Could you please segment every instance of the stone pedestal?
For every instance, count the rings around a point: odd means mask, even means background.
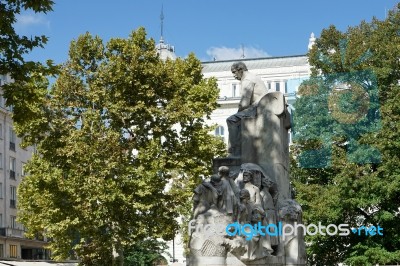
[[[238,224],[252,226],[260,222],[265,226],[269,223],[296,224],[302,223],[301,206],[292,199],[289,172],[289,144],[288,131],[290,127],[290,115],[288,111],[284,95],[279,92],[272,92],[263,96],[258,104],[255,117],[244,117],[241,121],[241,156],[233,158],[217,158],[213,160],[213,170],[216,175],[221,166],[225,166],[229,168],[223,182],[214,177],[197,192],[197,201],[210,208],[214,208],[222,214],[203,212],[207,225],[217,224],[223,221],[222,217],[229,217],[231,221],[225,221],[226,225],[239,220]],[[219,237],[207,237],[201,234],[192,235],[191,248],[192,255],[189,260],[189,266],[261,266],[306,265],[306,256],[303,232],[298,232],[287,237],[278,236],[272,241],[256,235],[260,238],[259,242],[245,242],[243,235],[239,237],[240,243],[233,242],[225,236]],[[237,204],[233,211],[228,212],[224,204],[229,201]],[[231,196],[227,198],[228,192],[227,187],[231,187]],[[238,248],[243,249],[248,253],[238,252]],[[270,217],[273,221],[269,220],[265,217]],[[235,220],[239,217],[246,218]]]
[[[193,256],[189,258],[189,266],[226,266],[226,257],[195,257]]]
[[[279,191],[280,199],[286,199],[291,198],[290,188],[289,167],[289,145],[288,130],[290,127],[290,115],[287,109],[285,99],[282,93],[278,92],[273,92],[265,95],[260,101],[257,110],[257,116],[243,119],[242,124],[242,154],[241,159],[242,163],[255,163],[262,167],[266,174],[277,183]]]

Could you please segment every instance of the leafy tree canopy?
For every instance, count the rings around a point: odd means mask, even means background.
[[[38,152],[26,167],[30,173],[22,182],[19,188],[20,221],[26,226],[31,234],[41,232],[52,239],[50,246],[57,259],[68,257],[70,250],[74,251],[84,265],[112,265],[113,253],[149,237],[161,237],[171,240],[177,229],[176,219],[178,206],[186,204],[191,191],[199,182],[199,176],[210,173],[212,158],[222,153],[224,149],[223,142],[209,134],[211,128],[205,125],[204,119],[217,107],[218,88],[215,79],[203,79],[201,62],[192,54],[184,59],[162,61],[156,53],[154,40],[146,38],[145,29],[139,28],[126,39],[116,38],[104,43],[99,37],[86,33],[70,43],[69,60],[62,65],[56,81],[49,92],[44,79],[25,85],[35,87],[38,96],[35,104],[27,106],[27,112],[33,113],[32,118],[16,124],[16,131],[22,136],[26,145],[36,145]],[[173,182],[173,189],[166,190],[166,186]]]
[[[383,21],[373,19],[370,23],[361,22],[359,26],[351,27],[345,32],[341,32],[332,26],[324,30],[309,53],[309,61],[312,67],[312,78],[299,88],[300,97],[296,103],[295,130],[296,141],[293,147],[292,173],[299,201],[303,207],[305,223],[339,224],[346,223],[353,227],[379,225],[383,228],[384,237],[378,235],[370,236],[351,234],[347,237],[314,235],[307,238],[310,265],[335,265],[341,261],[349,265],[395,264],[400,262],[400,226],[399,222],[400,192],[400,162],[399,158],[400,140],[400,67],[399,63],[400,53],[400,9],[394,8]]]
[[[14,25],[17,21],[17,15],[26,10],[30,10],[36,13],[46,13],[52,10],[54,2],[51,0],[0,0],[0,15],[1,19],[0,28],[0,75],[9,75],[16,83],[23,84],[30,80],[33,73],[41,73],[45,75],[56,70],[49,60],[48,67],[43,67],[39,62],[25,61],[24,56],[35,48],[39,47],[43,48],[47,41],[47,36],[21,36],[15,32]],[[8,105],[13,105],[19,103],[26,104],[35,102],[36,94],[29,88],[25,88],[22,86],[7,85],[2,87]],[[21,119],[18,116],[14,119]]]

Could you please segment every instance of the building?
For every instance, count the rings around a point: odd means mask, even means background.
[[[2,85],[11,81],[10,77],[6,75],[0,75],[0,258],[11,259],[49,259],[49,251],[43,248],[45,242],[38,239],[33,240],[25,238],[24,233],[24,227],[16,221],[17,215],[17,188],[26,173],[24,169],[25,164],[31,157],[34,151],[34,147],[22,148],[20,146],[21,140],[16,135],[13,128],[13,122],[11,117],[12,107],[7,107],[3,96]]]

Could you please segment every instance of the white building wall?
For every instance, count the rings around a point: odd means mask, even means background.
[[[42,249],[44,242],[24,238],[24,226],[16,222],[17,212],[17,189],[24,176],[23,166],[31,157],[34,151],[34,147],[20,148],[21,139],[16,136],[13,126],[13,121],[11,115],[12,108],[6,106],[1,86],[12,81],[9,76],[0,75],[0,258],[14,259],[13,258],[19,259],[22,258],[22,248],[37,248]]]

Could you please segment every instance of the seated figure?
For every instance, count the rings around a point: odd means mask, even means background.
[[[228,157],[241,157],[241,120],[246,117],[254,117],[256,114],[256,109],[258,102],[268,91],[268,90],[261,78],[256,75],[252,73],[248,72],[247,66],[242,62],[236,62],[231,66],[231,70],[235,78],[241,81],[241,99],[239,105],[238,112],[235,114],[227,118],[227,123],[229,134],[228,153]]]

